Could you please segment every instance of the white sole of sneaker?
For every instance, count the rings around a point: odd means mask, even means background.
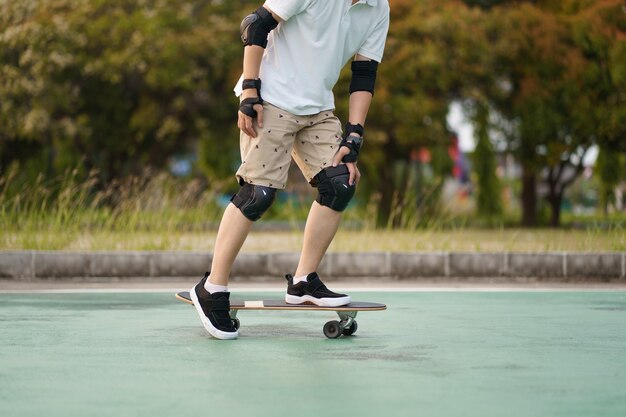
[[[225,332],[220,330],[213,326],[209,319],[205,316],[197,297],[194,286],[190,291],[190,295],[193,302],[193,305],[197,312],[200,318],[204,328],[206,329],[209,334],[215,338],[222,340],[227,340],[236,339],[238,336],[238,331],[234,332]]]
[[[351,300],[350,296],[343,297],[337,298],[316,298],[308,295],[300,296],[294,296],[287,293],[285,297],[285,302],[289,304],[298,304],[311,303],[323,307],[337,307],[349,304]]]

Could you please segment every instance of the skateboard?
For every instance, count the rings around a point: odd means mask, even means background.
[[[356,332],[358,327],[355,319],[357,312],[364,311],[375,311],[386,310],[386,305],[384,304],[365,302],[353,302],[344,306],[332,307],[325,307],[309,304],[288,304],[282,300],[262,300],[256,301],[230,300],[230,306],[231,310],[230,315],[234,325],[238,330],[240,323],[237,314],[239,310],[277,310],[300,311],[333,311],[337,313],[339,320],[331,320],[324,324],[323,331],[325,336],[331,339],[337,338],[342,335],[347,336],[351,336]],[[193,305],[189,291],[179,292],[174,296],[180,300],[189,304]]]

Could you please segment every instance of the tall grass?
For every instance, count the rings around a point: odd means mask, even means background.
[[[199,231],[214,227],[219,220],[222,209],[217,203],[222,187],[218,183],[209,188],[200,179],[189,180],[173,178],[169,174],[146,171],[140,176],[133,176],[105,184],[101,183],[97,172],[92,170],[86,178],[81,178],[77,169],[67,171],[61,176],[47,180],[40,174],[33,183],[16,181],[17,173],[14,168],[0,179],[0,229],[2,233],[0,244],[4,247],[58,248],[90,234],[118,234],[122,239],[133,233],[158,233],[166,235],[183,231]]]
[[[233,181],[208,184],[202,180],[175,178],[166,173],[147,170],[141,175],[106,183],[101,182],[96,171],[83,175],[77,170],[70,170],[55,178],[47,179],[41,174],[33,182],[20,179],[17,169],[13,168],[0,178],[0,249],[61,249],[80,250],[111,249],[162,250],[175,249],[211,250],[224,205],[227,201],[226,184]],[[378,224],[380,195],[375,193],[366,201],[356,202],[345,212],[342,227],[331,249],[336,250],[626,250],[626,223],[623,217],[616,217],[608,223],[593,220],[579,231],[561,231],[521,230],[503,226],[516,224],[510,214],[499,221],[499,227],[484,228],[478,219],[472,218],[470,213],[440,202],[441,183],[434,183],[418,196],[413,187],[393,194],[389,220],[383,225]],[[281,193],[263,221],[255,224],[256,235],[246,243],[248,250],[298,250],[301,243],[301,231],[313,197],[313,192],[309,195],[295,196]]]

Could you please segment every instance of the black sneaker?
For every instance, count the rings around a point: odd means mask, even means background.
[[[345,305],[351,302],[350,296],[333,292],[326,287],[321,280],[315,271],[307,276],[307,281],[302,281],[297,284],[293,285],[293,276],[289,274],[286,277],[288,284],[287,293],[285,299],[286,303],[293,304],[300,304],[309,303],[326,307],[335,307]]]
[[[207,272],[202,280],[194,287],[190,291],[190,295],[194,306],[200,317],[202,323],[206,330],[214,337],[218,339],[234,339],[238,337],[238,332],[234,325],[229,313],[230,309],[229,292],[220,292],[212,294],[207,291],[204,287],[205,282],[210,274]]]

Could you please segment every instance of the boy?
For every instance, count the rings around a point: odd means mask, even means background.
[[[292,157],[310,184],[318,189],[318,196],[313,203],[306,222],[302,252],[294,276],[287,275],[286,302],[294,304],[311,303],[322,306],[338,306],[350,303],[350,296],[330,291],[322,282],[316,271],[339,226],[341,214],[354,194],[360,175],[356,163],[362,143],[363,128],[374,91],[377,67],[382,58],[389,22],[388,0],[267,0],[264,5],[248,16],[241,22],[241,33],[244,46],[243,74],[234,90],[240,98],[238,121],[242,162],[236,174],[241,187],[226,209],[218,230],[211,270],[191,291],[191,297],[204,326],[211,335],[219,339],[234,339],[239,335],[229,316],[230,305],[227,285],[231,267],[248,234],[251,226],[272,204],[277,189],[285,189],[288,168]],[[343,137],[341,123],[333,114],[334,100],[332,91],[342,67],[353,57],[348,119]]]

